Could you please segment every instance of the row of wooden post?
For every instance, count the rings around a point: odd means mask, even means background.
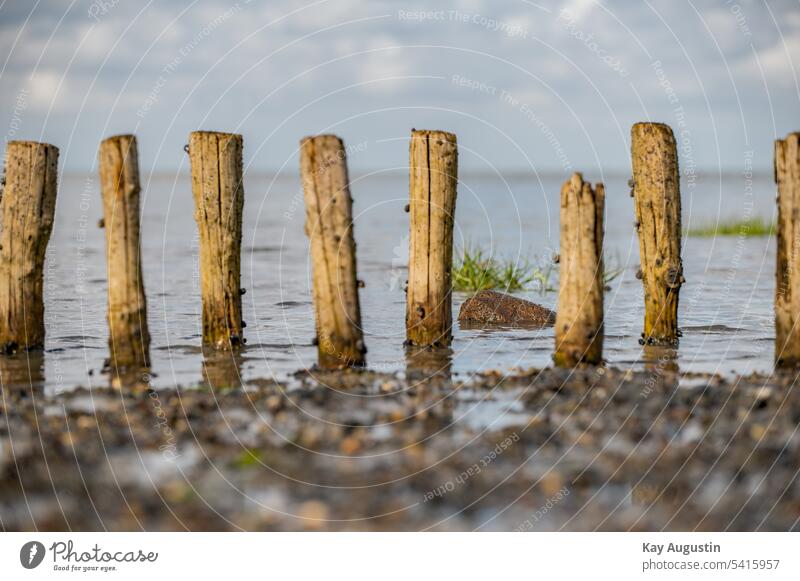
[[[644,327],[640,343],[647,345],[676,345],[680,334],[678,327],[678,307],[680,287],[684,282],[681,254],[681,206],[677,150],[673,132],[667,125],[658,123],[637,123],[631,129],[631,146],[633,175],[631,182],[640,252],[640,269],[636,275],[643,283],[645,308]],[[602,182],[593,188],[577,173],[562,186],[560,220],[560,280],[555,332],[556,344],[554,359],[558,366],[573,366],[584,363],[597,364],[602,363],[603,329],[603,292],[605,287],[603,257],[605,191]]]
[[[366,348],[361,323],[351,197],[344,144],[336,135],[321,135],[301,140],[301,173],[307,211],[305,229],[310,240],[316,331],[320,366],[326,369],[365,365]],[[7,145],[4,186],[0,200],[0,348],[5,354],[41,347],[44,341],[43,273],[45,252],[52,229],[56,199],[58,148],[47,144],[14,141]],[[407,345],[429,348],[447,347],[452,339],[451,272],[458,161],[456,136],[446,132],[413,130],[410,145],[410,241],[406,313]],[[242,136],[234,134],[200,131],[191,133],[189,147],[195,215],[199,231],[203,343],[221,349],[232,349],[244,343],[240,278],[243,201]],[[678,298],[684,280],[681,257],[681,207],[677,150],[673,133],[666,124],[638,123],[632,127],[632,193],[635,209],[645,306],[643,344],[676,344],[678,340]],[[149,337],[141,261],[140,226],[140,189],[136,137],[122,134],[102,141],[99,153],[106,244],[111,370],[139,369],[149,367]],[[605,193],[603,184],[590,185],[578,172],[562,185],[560,200],[560,280],[555,335],[554,361],[560,366],[601,363],[603,343],[603,249]],[[800,363],[800,135],[796,132],[775,144],[775,177],[778,187],[776,318],[776,364],[790,368]]]

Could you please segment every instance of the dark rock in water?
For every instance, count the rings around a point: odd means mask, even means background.
[[[506,294],[494,291],[484,290],[477,293],[463,303],[460,310],[458,319],[461,326],[500,325],[523,326],[549,326],[555,323],[556,313],[535,303]]]

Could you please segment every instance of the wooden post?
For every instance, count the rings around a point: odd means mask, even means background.
[[[119,370],[149,367],[149,351],[150,337],[148,331],[146,301],[142,275],[140,251],[140,186],[138,164],[137,140],[134,135],[121,135],[108,138],[101,143],[99,153],[101,191],[103,200],[106,258],[108,278],[108,311],[110,362],[112,367]]]
[[[632,128],[633,191],[640,252],[640,270],[644,288],[645,311],[644,330],[641,343],[646,344],[675,345],[678,340],[678,303],[680,287],[684,281],[681,256],[681,207],[677,150],[673,133],[668,125],[657,123],[637,123]]]
[[[777,252],[775,308],[775,330],[776,334],[775,353],[776,364],[781,367],[800,367],[800,190],[800,133],[791,133],[783,140],[776,140],[774,156],[775,179],[778,191]]]
[[[200,269],[202,304],[203,342],[221,349],[230,349],[244,343],[240,283],[242,224],[244,194],[243,183],[242,136],[237,134],[197,131],[190,135],[189,152],[191,160],[192,187],[195,204],[195,216],[200,236]]]
[[[58,150],[54,145],[32,142],[12,141],[7,144],[5,172],[6,183],[0,204],[2,216],[2,231],[0,235],[0,351],[7,353],[43,347],[45,336],[43,286],[45,252],[52,231],[57,191]]]
[[[342,141],[333,134],[304,138],[301,142],[301,170],[306,206],[305,230],[310,241],[313,281],[313,298],[315,308],[319,366],[330,369],[364,365],[366,349],[364,344],[358,293],[355,246],[352,219],[352,200],[350,192],[345,150]]]
[[[603,183],[597,183],[593,190],[590,183],[584,183],[581,173],[576,173],[562,185],[560,203],[560,230],[559,289],[555,328],[555,346],[554,360],[557,366],[572,367],[582,363],[597,364],[602,362],[604,308],[603,303],[604,280],[603,271],[604,206],[605,196]]]
[[[421,131],[413,130],[410,145],[410,240],[406,317],[407,344],[417,346],[449,346],[452,338],[451,274],[452,264],[453,229],[457,186],[457,140],[454,134],[438,131]]]

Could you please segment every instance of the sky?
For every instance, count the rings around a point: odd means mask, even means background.
[[[800,128],[800,2],[796,0],[569,0],[565,2],[514,0],[463,0],[456,2],[360,0],[181,1],[111,0],[5,0],[0,6],[0,127],[6,140],[31,139],[57,144],[63,171],[94,170],[98,144],[105,137],[120,133],[136,133],[142,170],[169,171],[188,168],[183,148],[191,131],[200,129],[243,133],[247,171],[297,172],[299,139],[308,134],[335,133],[344,139],[352,172],[406,167],[411,128],[448,130],[458,134],[460,167],[466,170],[524,172],[629,172],[630,126],[637,121],[668,122],[676,134],[682,171],[772,170],[772,140]]]

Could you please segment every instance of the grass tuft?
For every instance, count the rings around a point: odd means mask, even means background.
[[[479,248],[465,247],[454,261],[452,276],[453,290],[473,293],[482,290],[502,290],[506,292],[515,292],[533,288],[542,294],[558,291],[553,280],[556,274],[557,265],[549,261],[543,266],[536,266],[527,261],[499,260]],[[606,265],[603,278],[604,284],[608,285],[623,273],[624,268],[616,266],[619,259],[610,261],[616,265],[611,268]]]
[[[710,224],[695,228],[690,229],[686,232],[686,236],[699,237],[733,236],[754,237],[772,236],[775,232],[775,224],[767,221],[762,218],[749,218],[745,219],[735,219],[726,221],[722,221],[717,224]]]
[[[473,292],[484,290],[499,289],[511,292],[523,290],[533,283],[537,284],[542,292],[548,292],[555,289],[549,288],[550,269],[541,269],[528,263],[511,260],[501,260],[483,252],[484,250],[465,247],[455,261],[452,273],[453,290]]]

